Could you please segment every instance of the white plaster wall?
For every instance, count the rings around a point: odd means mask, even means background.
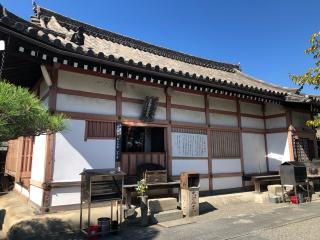
[[[250,114],[258,115],[262,116],[263,114],[262,109],[262,105],[258,104],[244,102],[240,102],[240,109],[241,113]]]
[[[175,121],[186,122],[194,123],[205,124],[206,121],[204,112],[200,112],[188,110],[173,108],[171,110],[171,120]]]
[[[172,172],[173,176],[177,176],[181,174],[181,172],[190,171],[196,172],[202,174],[208,174],[208,162],[207,160],[199,159],[193,159],[181,160],[183,159],[175,160],[173,157],[172,164]]]
[[[237,172],[241,172],[241,160],[239,159],[212,159],[212,173],[228,173]]]
[[[47,108],[49,107],[49,97],[47,97],[41,101],[43,105]]]
[[[199,107],[204,108],[205,104],[204,103],[204,97],[203,95],[199,95],[188,93],[181,92],[177,91],[174,91],[174,92],[171,99],[171,103],[174,104],[186,105],[188,106]]]
[[[166,102],[166,98],[165,93],[163,88],[154,87],[146,86],[139,84],[126,83],[125,85],[125,89],[123,92],[123,97],[133,98],[138,99],[145,99],[146,96],[152,96],[157,97],[159,98],[159,102],[165,103]]]
[[[67,187],[65,188],[53,188],[51,191],[51,206],[59,206],[64,205],[79,204],[80,202],[80,187]]]
[[[213,190],[227,189],[234,188],[242,187],[242,178],[241,176],[237,177],[239,176],[235,177],[231,177],[215,178],[212,179],[213,185]]]
[[[214,97],[209,97],[209,107],[210,109],[214,109],[228,111],[236,112],[237,110],[237,108],[236,101],[222,98]]]
[[[133,103],[129,102],[123,102],[122,105],[122,111],[123,117],[132,118],[136,118],[140,119],[142,110],[142,104]],[[166,108],[158,106],[155,115],[155,119],[158,120],[166,120]]]
[[[62,111],[80,112],[85,113],[101,114],[110,115],[115,115],[116,113],[116,102],[112,100],[85,97],[68,95],[64,94],[57,94],[57,110]]]
[[[200,181],[200,191],[208,191],[209,189],[209,179],[207,178],[201,178]]]
[[[289,161],[290,159],[289,149],[287,137],[288,133],[273,133],[271,134],[267,134],[267,146],[268,152],[269,170],[272,171],[278,171],[279,169],[280,164],[286,161]]]
[[[310,114],[306,113],[292,111],[292,123],[294,127],[298,127],[303,128],[301,127],[307,128],[306,123],[305,125],[306,121],[307,121],[311,119],[311,118]]]
[[[141,116],[142,108],[142,104],[133,103],[129,102],[123,102],[122,105],[122,113],[123,117],[134,118],[140,118]]]
[[[66,89],[77,90],[81,91],[97,93],[101,94],[116,95],[116,93],[114,87],[114,80],[95,76],[77,73],[67,71],[59,70],[58,77],[58,87]]]
[[[30,201],[31,201],[37,205],[40,206],[42,206],[43,198],[43,189],[37,187],[32,185],[30,185]]]
[[[44,80],[42,80],[40,84],[40,91],[39,96],[40,100],[49,90],[49,87],[48,86]]]
[[[241,123],[242,127],[249,128],[265,129],[264,128],[264,120],[262,119],[247,117],[241,117]]]
[[[237,116],[233,115],[220,114],[214,113],[210,113],[210,125],[222,126],[237,127],[238,127],[238,123]]]
[[[271,115],[279,114],[287,112],[286,111],[286,110],[284,106],[283,105],[267,103],[265,106],[265,114],[266,116]]]
[[[278,118],[274,118],[266,119],[266,127],[267,129],[280,128],[286,128],[286,117],[276,117]]]
[[[28,189],[25,188],[20,185],[21,184],[15,183],[14,186],[14,188],[16,191],[29,199],[29,193]]]
[[[84,142],[85,125],[85,121],[81,120],[69,120],[67,130],[56,134],[54,157],[54,162],[53,181],[76,181],[80,180],[80,174],[84,168],[88,169],[95,168],[111,168],[115,167],[115,140],[111,139],[89,139]]]
[[[244,166],[244,172],[247,173],[255,173],[266,172],[267,170],[266,163],[266,159],[264,136],[263,134],[247,133],[242,133],[243,152]]]
[[[45,177],[45,173],[46,153],[46,141],[47,137],[46,135],[42,135],[40,136],[36,136],[34,141],[33,152],[32,166],[31,175],[31,179],[36,181],[43,182],[44,182]]]

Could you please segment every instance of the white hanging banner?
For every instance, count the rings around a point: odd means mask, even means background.
[[[208,157],[208,148],[207,135],[199,134],[179,133],[173,132],[172,135],[172,156],[175,157]]]

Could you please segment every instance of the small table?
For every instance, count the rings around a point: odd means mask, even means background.
[[[147,184],[148,188],[148,190],[161,189],[169,189],[178,188],[180,192],[180,181],[175,181],[173,182],[169,182],[153,183],[149,183]],[[128,185],[123,185],[123,191],[127,208],[129,209],[131,208],[131,204],[132,198],[131,194],[136,191],[137,184],[130,184]]]

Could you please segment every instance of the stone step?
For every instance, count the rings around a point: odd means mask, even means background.
[[[177,208],[177,202],[176,198],[172,198],[172,197],[170,198],[166,198],[152,199],[148,200],[148,208],[151,214],[157,213],[170,210],[176,210]]]
[[[151,222],[155,224],[158,223],[170,221],[181,219],[183,218],[183,211],[181,210],[176,209],[174,210],[170,210],[157,213],[150,216],[151,220]]]

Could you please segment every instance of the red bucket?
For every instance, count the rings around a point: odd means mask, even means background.
[[[92,225],[91,227],[90,225],[87,229],[87,232],[89,236],[93,235],[99,232],[100,232],[100,227],[97,225]],[[88,239],[92,240],[97,240],[98,238],[97,236],[93,236]]]
[[[292,196],[290,197],[291,203],[292,204],[298,204],[298,197],[296,196]]]

